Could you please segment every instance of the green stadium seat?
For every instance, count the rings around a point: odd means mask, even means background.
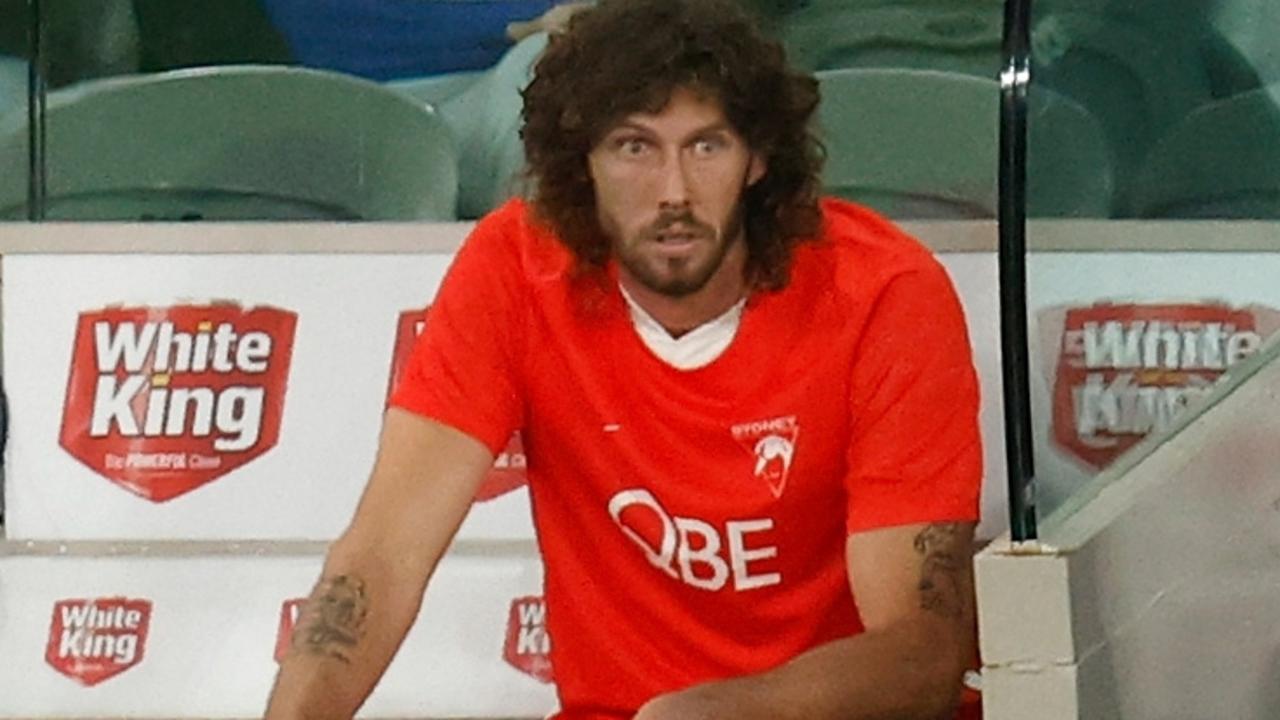
[[[415,78],[408,78],[385,81],[384,86],[407,96],[419,102],[435,107],[466,90],[484,75],[484,71],[468,71]]]
[[[457,154],[446,126],[431,110],[377,84],[335,73],[283,66],[220,66],[91,81],[50,93],[46,113],[47,219],[72,220],[450,220],[456,216]],[[0,130],[0,167],[26,167],[27,131],[25,118],[8,118]],[[0,219],[25,218],[26,173],[6,173],[0,177]]]
[[[0,55],[0,118],[19,111],[26,112],[27,97],[28,64],[25,59],[15,57]]]
[[[784,15],[780,23],[780,37],[792,62],[809,71],[867,67],[891,67],[935,70],[995,78],[1000,68],[1003,19],[1002,3],[997,0],[969,0],[962,2],[875,3],[862,1],[817,0]]]
[[[483,73],[468,88],[439,103],[440,113],[457,138],[460,162],[458,215],[463,218],[477,218],[519,192],[519,176],[525,162],[520,133],[523,103],[521,92],[532,77],[532,68],[547,42],[546,33],[539,33],[526,38],[510,49],[496,65]]]
[[[1280,83],[1280,54],[1275,51],[1275,35],[1280,26],[1280,4],[1270,0],[1220,0],[1210,5],[1211,21],[1215,30],[1235,49],[1258,78],[1260,85]]]
[[[998,210],[999,86],[995,80],[926,70],[865,68],[817,73],[823,98],[817,115],[828,156],[824,177],[825,191],[866,205],[899,219],[994,218]],[[1036,88],[1029,97],[1028,214],[1046,217],[1106,217],[1109,212],[1113,184],[1106,146],[1097,123],[1080,106],[1054,92]]]
[[[1231,218],[1280,219],[1280,83],[1201,107],[1188,116],[1156,144],[1138,174],[1133,192],[1134,209],[1137,216],[1151,218]]]

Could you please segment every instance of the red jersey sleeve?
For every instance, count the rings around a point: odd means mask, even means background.
[[[521,206],[513,203],[482,221],[463,244],[445,276],[435,300],[426,313],[425,324],[389,404],[442,422],[471,436],[498,454],[521,424],[523,405],[518,359],[523,356],[524,303],[519,260],[519,238],[522,231]]]
[[[848,459],[846,523],[849,532],[923,522],[977,520],[982,473],[982,456],[978,420],[979,390],[962,309],[946,272],[933,258],[893,277],[882,290],[869,315],[856,355],[851,386],[852,435]]]

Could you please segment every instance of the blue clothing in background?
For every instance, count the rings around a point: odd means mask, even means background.
[[[379,81],[488,68],[512,45],[505,33],[508,22],[534,19],[555,5],[557,0],[264,0],[263,4],[276,28],[284,35],[297,62],[307,66],[337,70]]]

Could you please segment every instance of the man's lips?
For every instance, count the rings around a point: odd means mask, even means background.
[[[656,239],[660,242],[665,244],[670,243],[690,242],[699,237],[698,233],[690,231],[665,231],[658,233]]]
[[[686,242],[694,240],[707,235],[704,229],[694,225],[683,223],[674,223],[658,229],[654,236],[659,242]]]
[[[683,257],[687,256],[694,252],[699,241],[703,239],[704,235],[692,229],[682,228],[678,229],[670,228],[659,232],[652,238],[651,249],[657,255],[670,258]]]

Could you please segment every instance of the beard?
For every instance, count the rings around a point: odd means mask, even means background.
[[[687,208],[664,212],[653,222],[631,238],[615,243],[615,254],[620,265],[643,286],[657,293],[676,299],[691,295],[704,288],[720,268],[732,244],[741,234],[743,223],[743,210],[740,205],[720,228],[701,221]],[[697,247],[698,251],[687,256],[673,257],[653,256],[646,251],[663,242],[660,236],[671,231],[689,235],[698,244],[710,247]]]

